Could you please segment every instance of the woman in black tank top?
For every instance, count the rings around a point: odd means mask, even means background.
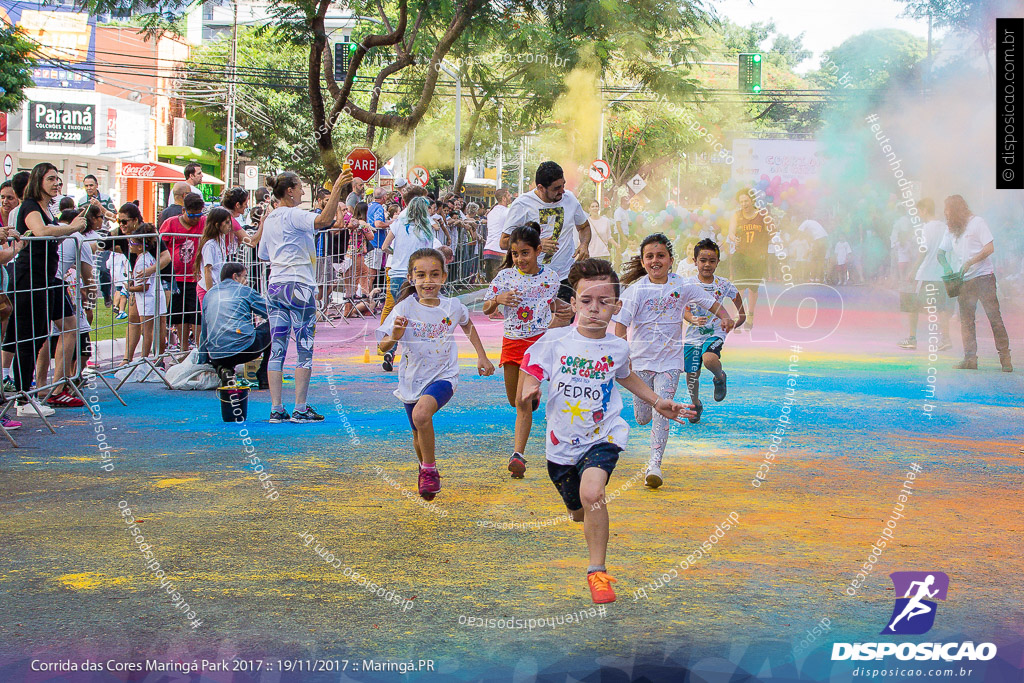
[[[38,351],[49,341],[51,321],[61,333],[58,358],[66,357],[63,352],[77,342],[77,323],[74,306],[67,296],[63,281],[57,277],[59,239],[28,241],[15,260],[12,303],[14,316],[6,328],[3,349],[15,353],[14,382],[19,390],[27,391],[32,383]],[[41,163],[34,167],[18,214],[17,231],[21,236],[44,237],[62,237],[88,229],[84,216],[77,217],[68,225],[58,224],[48,208],[60,191],[60,181],[56,166],[49,163]],[[36,378],[39,389],[46,385],[45,378]],[[56,367],[56,379],[62,378],[64,369]]]

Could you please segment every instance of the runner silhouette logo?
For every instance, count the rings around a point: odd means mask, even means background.
[[[894,609],[886,627],[880,634],[918,635],[928,632],[933,626],[937,609],[936,600],[946,600],[949,583],[949,577],[943,572],[934,572],[903,571],[890,574],[894,586],[896,597]]]

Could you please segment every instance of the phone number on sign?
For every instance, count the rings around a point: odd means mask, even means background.
[[[82,142],[82,132],[64,131],[45,131],[45,141]]]

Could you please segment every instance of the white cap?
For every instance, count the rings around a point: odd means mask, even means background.
[[[404,178],[399,177],[395,181],[394,185],[396,189],[401,189],[408,185],[408,181]]]

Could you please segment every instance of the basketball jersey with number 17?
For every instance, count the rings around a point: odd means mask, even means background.
[[[765,217],[758,212],[751,218],[746,218],[741,210],[737,214],[737,235],[738,243],[736,247],[737,254],[762,256],[766,254],[770,236],[766,226]]]

